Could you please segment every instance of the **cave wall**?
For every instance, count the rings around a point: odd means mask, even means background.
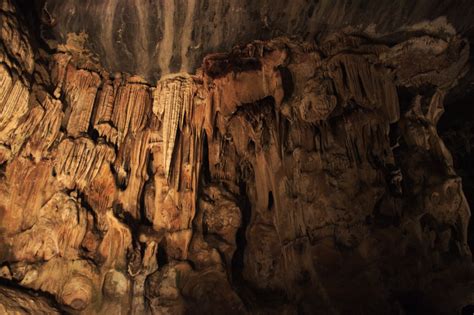
[[[474,7],[470,0],[397,0],[290,0],[202,0],[143,1],[139,0],[122,1],[118,0],[99,1],[91,0],[38,0],[33,2],[38,12],[40,25],[34,28],[46,38],[64,42],[73,34],[80,34],[87,37],[86,45],[98,55],[103,65],[111,71],[124,71],[140,75],[150,80],[179,71],[193,73],[201,66],[202,58],[211,53],[228,51],[236,44],[248,43],[256,39],[265,40],[284,35],[296,35],[305,40],[311,41],[337,29],[349,26],[359,29],[364,29],[380,37],[411,29],[413,25],[433,20],[449,21],[456,30],[473,40],[474,36]],[[28,0],[16,0],[31,12],[33,4]],[[445,27],[445,23],[433,23],[434,28]]]
[[[409,314],[414,312],[452,314],[473,301],[473,270],[467,235],[470,212],[452,157],[437,131],[445,97],[467,70],[470,45],[451,26],[425,23],[396,34],[390,41],[347,29],[336,30],[316,42],[283,37],[236,46],[227,53],[208,54],[195,74],[184,72],[168,74],[154,84],[136,75],[107,71],[77,33],[53,50],[39,46],[13,3],[1,2],[0,153],[0,310],[5,313],[18,312],[109,314],[223,314],[305,314],[320,313]]]

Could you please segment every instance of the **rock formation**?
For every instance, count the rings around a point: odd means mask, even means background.
[[[108,72],[83,44],[81,35],[71,35],[67,43],[51,50],[40,46],[14,3],[4,0],[1,5],[0,144],[0,307],[1,313],[144,314],[410,314],[414,313],[453,314],[474,301],[472,255],[467,243],[470,212],[451,154],[438,134],[437,125],[443,113],[445,96],[467,72],[470,44],[446,24],[443,29],[426,23],[396,34],[380,36],[348,27],[327,34],[313,42],[285,36],[235,47],[227,53],[208,54],[195,74],[183,72],[165,76],[152,83],[132,74]]]

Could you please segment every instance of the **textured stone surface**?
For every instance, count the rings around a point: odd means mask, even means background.
[[[229,51],[236,44],[249,42],[256,39],[266,40],[283,34],[299,36],[303,39],[309,41],[327,31],[333,31],[346,26],[351,26],[358,30],[368,30],[382,34],[395,32],[399,29],[417,29],[412,25],[436,19],[441,16],[454,26],[457,31],[474,38],[474,30],[472,24],[474,17],[474,7],[469,0],[430,0],[408,1],[375,0],[337,1],[292,0],[291,3],[283,0],[261,0],[255,1],[225,0],[119,1],[121,0],[101,1],[88,0],[80,2],[76,0],[43,0],[36,3],[39,18],[42,22],[42,30],[45,37],[58,39],[60,43],[65,43],[72,34],[84,33],[88,38],[88,46],[99,55],[103,64],[113,71],[124,71],[156,79],[165,74],[180,72],[194,72],[201,64],[202,58],[209,53]],[[443,28],[442,23],[434,28]],[[29,8],[28,1],[24,1]]]
[[[85,44],[97,44],[83,34],[70,35],[67,42],[47,51],[25,27],[15,6],[6,0],[2,2],[0,116],[0,311],[8,313],[51,312],[91,314],[333,314],[360,313],[367,314],[454,313],[473,302],[474,271],[468,241],[469,209],[452,155],[438,134],[437,125],[443,113],[446,96],[466,73],[469,62],[469,42],[444,20],[421,24],[390,35],[344,28],[319,35],[317,40],[279,37],[235,47],[227,53],[217,52],[205,56],[197,72],[190,71],[196,64],[183,58],[178,70],[168,65],[174,54],[188,51],[172,46],[158,50],[158,65],[163,72],[184,71],[161,77],[156,83],[126,73],[112,72],[110,51],[125,52],[112,46],[103,52],[107,58],[95,58]],[[113,5],[89,3],[82,12],[71,1],[51,2],[44,8],[51,27],[75,27],[75,19],[55,21],[56,8],[67,8],[73,16],[94,12],[103,14],[112,33],[117,16],[107,14]],[[116,2],[121,17],[140,13],[155,19],[159,14],[135,2]],[[189,24],[182,31],[190,31],[195,15],[178,13],[204,5],[191,1],[182,6],[159,2]],[[147,75],[157,63],[150,55],[128,51],[141,64],[131,66],[136,74]],[[222,17],[247,16],[253,7],[240,11],[234,1],[225,8],[209,6],[206,10],[231,10]],[[176,33],[167,15],[162,36],[167,46]],[[302,3],[296,2],[285,19],[306,12]],[[195,40],[215,48],[221,38],[202,40],[197,30]],[[304,23],[279,20],[300,29],[312,21],[310,13]],[[254,33],[243,27],[242,32],[254,39]],[[317,13],[327,3],[319,2]]]

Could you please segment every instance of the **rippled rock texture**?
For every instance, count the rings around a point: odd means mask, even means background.
[[[196,73],[183,72],[164,75],[155,84],[128,73],[109,73],[84,45],[88,38],[72,33],[67,43],[47,51],[34,43],[14,5],[4,0],[1,7],[0,148],[0,310],[7,313],[140,314],[410,314],[414,313],[453,314],[474,301],[472,256],[466,241],[470,211],[450,153],[437,133],[437,124],[443,113],[445,96],[467,71],[470,44],[443,21],[419,24],[387,39],[345,28],[323,36],[316,42],[283,37],[236,46],[227,53],[209,53]]]

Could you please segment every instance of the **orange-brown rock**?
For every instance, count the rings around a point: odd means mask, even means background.
[[[132,74],[107,72],[86,48],[87,36],[72,33],[67,44],[43,50],[22,23],[10,1],[3,1],[0,11],[0,233],[0,313],[141,314],[347,314],[407,314],[413,311],[412,298],[419,312],[453,314],[473,301],[472,290],[474,275],[471,253],[467,244],[470,210],[451,154],[436,129],[448,94],[465,72],[470,52],[467,41],[454,33],[418,27],[416,31],[401,30],[395,34],[361,33],[347,28],[311,41],[282,37],[235,47],[231,52],[207,55],[196,74],[174,73],[152,83]]]

